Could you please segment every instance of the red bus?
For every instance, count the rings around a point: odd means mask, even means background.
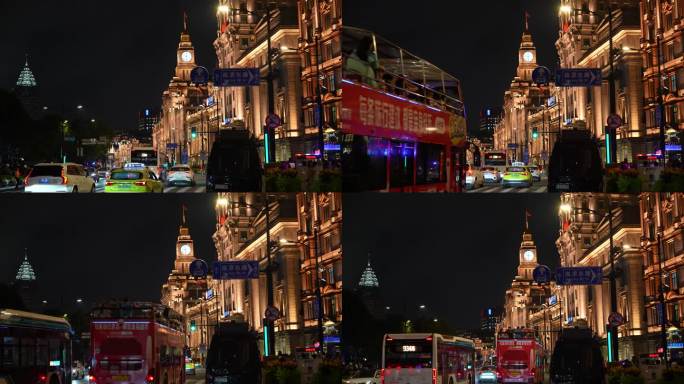
[[[0,382],[23,384],[71,384],[71,337],[73,333],[71,326],[64,318],[49,316],[11,309],[0,309]]]
[[[431,64],[368,31],[344,26],[343,33],[343,55],[345,63],[342,84],[343,100],[341,118],[341,141],[344,184],[343,189],[349,191],[424,192],[459,191],[459,180],[463,180],[461,164],[465,165],[466,131],[465,114],[461,94],[460,81]],[[364,40],[368,44],[369,38],[372,43],[370,61],[377,63],[373,79],[359,72],[359,60],[355,54]]]
[[[91,311],[91,365],[90,380],[98,384],[125,382],[125,383],[156,384],[180,384],[185,382],[184,355],[185,337],[181,315],[160,304],[141,302],[109,302],[98,305]]]
[[[498,334],[496,344],[497,368],[497,376],[500,383],[543,383],[544,377],[544,367],[543,348],[535,335],[534,330],[520,329],[503,331]]]
[[[475,376],[474,366],[475,358],[475,347],[473,341],[468,339],[437,334],[412,334],[386,334],[383,340],[381,379],[381,384],[449,384],[466,383],[473,384]]]

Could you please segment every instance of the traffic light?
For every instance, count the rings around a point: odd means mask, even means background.
[[[539,137],[539,132],[537,128],[533,128],[532,132],[532,136],[533,140],[537,140]]]
[[[195,332],[197,328],[196,329],[196,324],[195,320],[191,320],[190,323],[190,330],[191,332]]]
[[[192,140],[196,139],[197,137],[197,129],[193,127],[192,129],[191,127],[191,136]]]

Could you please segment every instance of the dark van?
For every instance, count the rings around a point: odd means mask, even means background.
[[[555,145],[549,162],[548,181],[548,191],[553,193],[558,192],[603,192],[603,165],[597,143],[592,137],[590,131],[582,129],[563,130]]]
[[[564,329],[555,346],[551,360],[550,369],[550,378],[552,384],[605,384],[605,368],[599,340],[592,335],[591,329],[585,328],[571,328],[569,329]]]
[[[221,130],[212,148],[208,161],[207,167],[206,186],[207,192],[223,191],[240,192],[252,192],[261,190],[263,170],[261,164],[256,141],[247,130]]]
[[[261,363],[257,335],[249,330],[247,323],[226,323],[220,325],[218,332],[212,338],[206,359],[206,384],[226,383],[235,384],[250,384],[261,383]]]

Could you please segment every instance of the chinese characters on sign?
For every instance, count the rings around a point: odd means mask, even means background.
[[[576,268],[558,268],[556,275],[556,281],[558,285],[600,285],[603,277],[601,267],[580,267]]]
[[[602,80],[602,73],[600,68],[562,68],[556,70],[556,85],[560,87],[584,87],[601,86]]]
[[[384,101],[364,96],[359,96],[359,104],[360,108],[359,113],[360,120],[364,125],[395,130],[410,132],[420,132],[430,130],[435,133],[443,135],[446,131],[446,122],[443,117],[435,116],[426,111],[421,111],[415,108],[408,106],[400,107]]]
[[[257,279],[259,274],[259,265],[258,261],[243,261],[221,262],[213,262],[213,278],[222,280],[239,279]]]
[[[258,68],[225,68],[223,69],[216,69],[214,73],[214,85],[220,87],[229,87],[252,86],[258,86],[260,82],[260,73]]]

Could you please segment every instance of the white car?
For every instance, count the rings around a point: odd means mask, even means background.
[[[95,183],[93,179],[87,175],[85,168],[79,164],[71,163],[42,163],[34,166],[25,179],[25,186],[24,191],[31,193],[64,193],[95,192]]]
[[[480,169],[472,167],[473,166],[468,166],[466,173],[466,189],[474,189],[479,188],[484,186],[484,180],[482,172]]]
[[[380,370],[376,370],[373,376],[374,377],[363,377],[355,378],[343,379],[343,384],[379,384],[381,383],[380,376]]]
[[[528,166],[529,171],[534,181],[541,181],[541,173],[540,169],[536,166]]]
[[[485,183],[499,183],[501,179],[499,171],[495,168],[483,168],[482,171],[483,178]]]
[[[194,173],[189,165],[177,165],[172,167],[168,170],[167,177],[167,185],[176,185],[178,184],[189,185],[195,186]]]

